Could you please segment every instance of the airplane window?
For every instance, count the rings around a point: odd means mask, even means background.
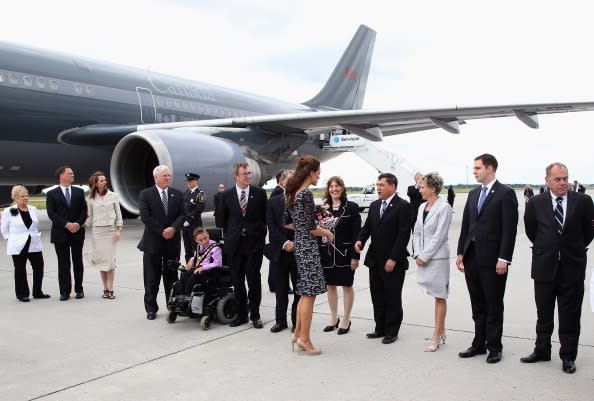
[[[94,96],[95,94],[95,92],[93,88],[89,86],[87,86],[86,89],[87,94],[90,96]]]
[[[53,80],[50,80],[50,85],[53,90],[57,90],[58,89],[58,85],[57,81]]]
[[[18,84],[18,76],[16,74],[10,73],[9,74],[9,79],[12,84]]]
[[[0,74],[0,83],[3,83],[4,81],[4,76],[1,72]]]
[[[39,88],[45,88],[45,82],[43,78],[37,78],[37,84]]]
[[[159,106],[163,106],[164,105],[164,101],[162,97],[157,97],[157,102]]]
[[[30,76],[24,76],[23,79],[24,84],[29,87],[32,86],[33,80]]]
[[[79,84],[77,83],[74,85],[76,93],[78,94],[82,94],[83,90],[82,86]]]
[[[172,102],[171,99],[166,99],[166,101],[167,107],[171,107],[172,106]]]
[[[178,100],[176,100],[174,101],[175,105],[176,108],[180,108],[181,104],[182,103]]]

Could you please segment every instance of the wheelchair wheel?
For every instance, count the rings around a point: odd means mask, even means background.
[[[200,324],[203,330],[209,330],[212,322],[210,316],[206,315],[207,316],[203,316],[200,321]]]
[[[174,324],[177,318],[177,313],[173,312],[169,312],[166,319],[169,324]]]
[[[217,320],[223,324],[228,324],[235,320],[237,316],[237,311],[234,293],[229,293],[224,296],[218,301],[216,311]]]

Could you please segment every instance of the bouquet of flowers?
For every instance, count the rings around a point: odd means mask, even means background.
[[[318,205],[316,211],[315,215],[317,220],[317,224],[323,228],[330,230],[333,230],[336,224],[337,220],[333,215],[329,209],[330,206],[327,204],[321,204],[323,205]],[[326,242],[326,237],[322,237],[322,242]]]

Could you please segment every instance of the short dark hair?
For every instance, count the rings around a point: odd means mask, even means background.
[[[475,161],[481,160],[485,167],[492,166],[494,171],[496,171],[498,167],[498,163],[496,158],[493,155],[485,153],[476,157],[474,160]]]
[[[383,173],[378,176],[378,181],[382,179],[385,179],[388,184],[393,185],[397,187],[398,185],[398,180],[396,176],[394,174],[390,173]]]
[[[282,175],[285,170],[283,169],[279,170],[276,174],[276,180],[277,184],[281,181]]]
[[[63,174],[64,173],[66,169],[71,168],[71,167],[67,165],[63,165],[58,168],[55,173],[57,178],[59,179],[61,174]]]

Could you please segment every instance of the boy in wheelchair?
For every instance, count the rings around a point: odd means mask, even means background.
[[[229,323],[235,316],[235,305],[230,273],[227,268],[223,266],[223,258],[221,245],[215,241],[211,240],[208,230],[198,226],[193,233],[193,237],[196,244],[196,250],[192,258],[188,260],[186,266],[176,264],[182,272],[178,281],[174,284],[168,303],[169,314],[166,320],[170,323],[174,323],[178,315],[194,317],[201,317],[201,324],[204,329],[209,328],[211,322],[215,317],[224,324]],[[215,237],[221,237],[220,229],[212,230]]]

